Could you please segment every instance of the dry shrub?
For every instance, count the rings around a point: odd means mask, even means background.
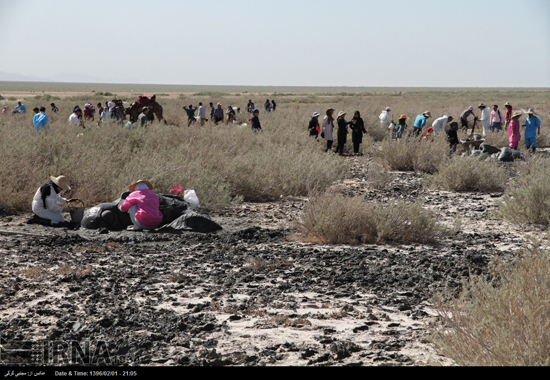
[[[3,163],[0,172],[5,179],[0,186],[1,207],[9,211],[29,210],[32,197],[38,187],[52,175],[66,175],[73,189],[67,196],[82,199],[87,206],[116,199],[131,183],[141,178],[150,179],[158,193],[168,193],[173,184],[177,184],[187,189],[195,189],[203,207],[210,210],[220,208],[238,200],[259,201],[277,200],[282,196],[306,195],[308,186],[323,188],[345,175],[349,166],[346,162],[325,154],[320,145],[306,135],[299,125],[289,124],[296,116],[293,110],[282,110],[270,115],[262,115],[263,133],[253,133],[248,126],[242,127],[224,124],[187,127],[179,103],[166,101],[163,105],[167,118],[181,121],[173,125],[156,124],[130,131],[115,123],[99,126],[89,121],[84,129],[67,124],[68,112],[75,104],[59,102],[60,115],[50,115],[50,130],[47,136],[36,134],[30,121],[23,117],[6,117],[6,132],[0,143],[0,157]],[[248,115],[240,115],[240,119],[245,120]]]
[[[303,212],[301,220],[296,225],[302,234],[305,241],[330,244],[372,244],[395,243],[407,244],[414,243],[434,243],[445,233],[444,229],[436,221],[432,213],[413,203],[398,202],[387,205],[380,203],[368,203],[359,198],[352,198],[346,197],[339,193],[326,192],[320,194],[318,193],[311,196]]]
[[[532,249],[523,251],[513,263],[507,263],[502,259],[498,259],[490,271],[490,280],[479,277],[472,277],[465,285],[459,298],[448,300],[448,295],[440,294],[436,295],[433,302],[443,322],[443,327],[433,334],[433,342],[440,353],[452,359],[460,366],[546,366],[550,364],[550,284],[547,277],[550,270],[550,254],[536,246]]]
[[[367,176],[367,186],[373,189],[380,190],[384,189],[394,178],[394,176],[388,172],[382,164],[378,161],[373,161],[368,165]]]
[[[507,220],[517,223],[528,223],[541,224],[546,226],[550,226],[550,160],[543,158],[536,158],[532,157],[528,162],[518,165],[519,172],[521,173],[509,187],[506,192],[503,198],[497,203],[498,207],[498,213]]]
[[[507,178],[505,170],[496,162],[491,160],[481,161],[474,158],[460,157],[454,157],[454,159],[450,160],[439,168],[439,172],[433,175],[430,179],[430,185],[436,188],[450,191],[463,192],[486,192],[503,191],[506,185]]]
[[[386,139],[381,144],[381,148],[378,154],[389,169],[400,171],[413,171],[431,174],[437,172],[439,167],[444,161],[448,160],[449,154],[449,147],[445,136],[441,135],[432,136],[430,140],[421,140],[417,137],[409,139],[405,138],[398,141]]]

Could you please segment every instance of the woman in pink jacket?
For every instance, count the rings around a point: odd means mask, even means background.
[[[129,186],[130,193],[119,207],[122,212],[128,212],[134,225],[128,227],[128,230],[137,231],[145,229],[151,230],[157,227],[162,222],[163,216],[159,208],[159,200],[157,194],[152,191],[153,186],[148,180],[140,180]]]
[[[509,125],[509,132],[508,130],[509,139],[510,145],[509,143],[510,148],[515,149],[519,148],[518,147],[519,142],[521,139],[519,117],[523,114],[520,112],[515,112],[512,116]]]

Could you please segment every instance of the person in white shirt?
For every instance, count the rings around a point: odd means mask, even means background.
[[[386,107],[386,108],[379,116],[380,121],[381,125],[384,129],[387,129],[393,121],[392,122],[391,113],[390,115],[391,110],[390,107]]]
[[[202,103],[202,102],[199,103],[198,112],[198,118],[200,125],[204,125],[204,124],[206,120],[206,110]]]
[[[74,110],[74,111],[70,116],[68,121],[69,121],[70,124],[77,126],[79,126],[79,125],[83,127],[83,123],[81,118],[82,116],[82,112],[80,108],[78,108]]]
[[[490,130],[491,118],[489,109],[482,103],[477,107],[481,110],[480,120],[482,128],[483,130],[482,135],[484,138],[489,131]]]
[[[63,226],[65,221],[62,212],[71,212],[71,208],[62,207],[61,204],[65,204],[69,201],[60,195],[62,190],[68,191],[71,189],[65,176],[55,177],[51,176],[49,181],[42,185],[36,192],[33,198],[32,205],[32,212],[39,217],[45,219],[50,220],[52,226]]]
[[[435,134],[446,131],[446,124],[452,121],[454,117],[445,115],[444,116],[439,118],[435,119],[433,123],[432,122],[432,127]]]

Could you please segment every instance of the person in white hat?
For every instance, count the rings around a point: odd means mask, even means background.
[[[334,154],[339,153],[340,156],[343,156],[343,152],[346,141],[347,141],[348,127],[351,123],[345,120],[346,113],[344,111],[340,111],[337,116],[337,123],[338,127],[337,136],[337,147]]]
[[[482,135],[484,138],[489,131],[490,131],[491,117],[489,109],[482,103],[477,107],[481,110],[480,119],[479,119],[481,123],[482,129]]]
[[[162,221],[163,215],[160,211],[160,206],[158,197],[156,193],[152,191],[153,185],[148,180],[140,180],[129,186],[129,191],[131,192],[119,206],[120,211],[124,212],[128,212],[133,223],[133,226],[129,226],[127,230],[138,231],[145,229],[151,230],[157,227]]]
[[[309,135],[318,139],[318,138],[320,131],[319,119],[320,113],[316,112],[314,112],[310,120],[308,127]]]
[[[33,197],[32,206],[32,212],[37,216],[43,219],[50,220],[52,226],[68,226],[70,223],[65,223],[65,219],[62,213],[71,211],[71,208],[63,207],[61,205],[71,201],[64,198],[60,195],[63,190],[67,191],[71,190],[66,177],[61,175],[62,176],[55,177],[51,176],[49,181],[40,186]]]
[[[382,114],[379,115],[380,123],[381,125],[384,130],[388,129],[388,128],[393,121],[390,113],[391,111],[390,107],[386,107],[386,109],[380,113]]]

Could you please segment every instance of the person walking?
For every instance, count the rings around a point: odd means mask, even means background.
[[[517,150],[520,139],[521,141],[520,128],[519,119],[523,113],[518,111],[512,114],[509,124],[508,134],[510,143],[509,146],[511,148]]]
[[[59,111],[58,107],[54,104],[56,103],[51,103],[51,110],[53,113],[57,113]]]
[[[259,111],[258,109],[254,109],[252,113],[253,115],[251,119],[251,127],[252,131],[258,131],[262,130],[259,118]]]
[[[320,114],[318,112],[314,112],[311,118],[308,126],[309,136],[315,137],[317,140],[320,132],[319,118]]]
[[[272,105],[272,111],[275,112],[276,108],[276,103],[274,99],[271,101]]]
[[[209,103],[210,109],[210,120],[213,121],[214,121],[214,116],[215,108],[213,104],[213,102],[211,102]]]
[[[269,113],[270,111],[271,113],[272,105],[269,100],[270,99],[267,99],[265,104],[264,105],[265,112]]]
[[[216,125],[219,123],[217,122],[223,121],[224,117],[224,112],[222,108],[222,104],[221,103],[217,103],[217,107],[214,110],[213,114],[214,118],[213,120]]]
[[[352,123],[346,121],[345,118],[346,113],[343,111],[338,112],[337,121],[338,128],[337,133],[337,147],[334,154],[339,153],[340,157],[344,155],[343,152],[346,141],[347,143],[348,126]]]
[[[190,103],[189,107],[183,106],[183,108],[187,115],[188,119],[187,126],[189,127],[192,123],[196,121],[195,118],[195,111],[197,110],[196,106],[195,109]]]
[[[459,145],[458,132],[458,123],[456,122],[451,122],[450,127],[446,132],[450,150],[449,153],[451,154],[456,151],[458,143]]]
[[[252,114],[254,109],[255,109],[255,106],[251,99],[249,99],[247,106],[247,112]]]
[[[505,105],[506,110],[505,117],[505,126],[504,124],[505,129],[509,129],[509,125],[512,118],[513,113],[513,109],[512,105],[508,102],[506,102]]]
[[[226,124],[233,123],[236,119],[236,113],[232,106],[230,104],[226,112],[227,117],[226,122]]]
[[[351,121],[352,139],[353,146],[354,150],[354,154],[359,154],[359,147],[362,142],[363,134],[366,134],[367,132],[364,125],[364,122],[360,115],[360,111],[355,111],[353,117]]]
[[[497,132],[502,130],[502,123],[504,120],[501,112],[498,108],[498,105],[494,105],[492,110],[491,113],[491,123],[490,128],[492,132]]]
[[[206,110],[202,103],[203,102],[199,102],[198,113],[198,119],[201,126],[206,122]]]
[[[379,116],[380,123],[382,128],[385,130],[387,130],[392,122],[392,118],[390,113],[391,111],[390,107],[385,107],[387,108],[383,111],[381,113]]]
[[[404,132],[408,127],[407,123],[406,125],[407,116],[404,114],[400,116],[398,120],[398,123],[395,128],[395,135],[397,140],[401,139],[402,136]]]
[[[326,149],[326,153],[332,149],[333,141],[334,116],[333,118],[334,109],[329,107],[326,111],[326,115],[323,120],[322,127],[322,132],[321,137],[327,141]]]
[[[477,107],[481,110],[479,121],[480,120],[482,128],[482,137],[485,137],[486,135],[490,130],[491,118],[489,109],[482,103]]]
[[[44,134],[47,135],[49,128],[49,121],[48,117],[45,113],[46,110],[45,107],[41,107],[38,112],[33,118],[33,123],[35,127],[37,135],[38,134],[39,134],[42,128],[44,130]]]
[[[537,143],[537,135],[540,136],[540,132],[541,122],[532,108],[529,108],[526,112],[528,116],[525,122],[525,133],[524,133],[526,148],[531,149],[533,153],[536,151]]]

